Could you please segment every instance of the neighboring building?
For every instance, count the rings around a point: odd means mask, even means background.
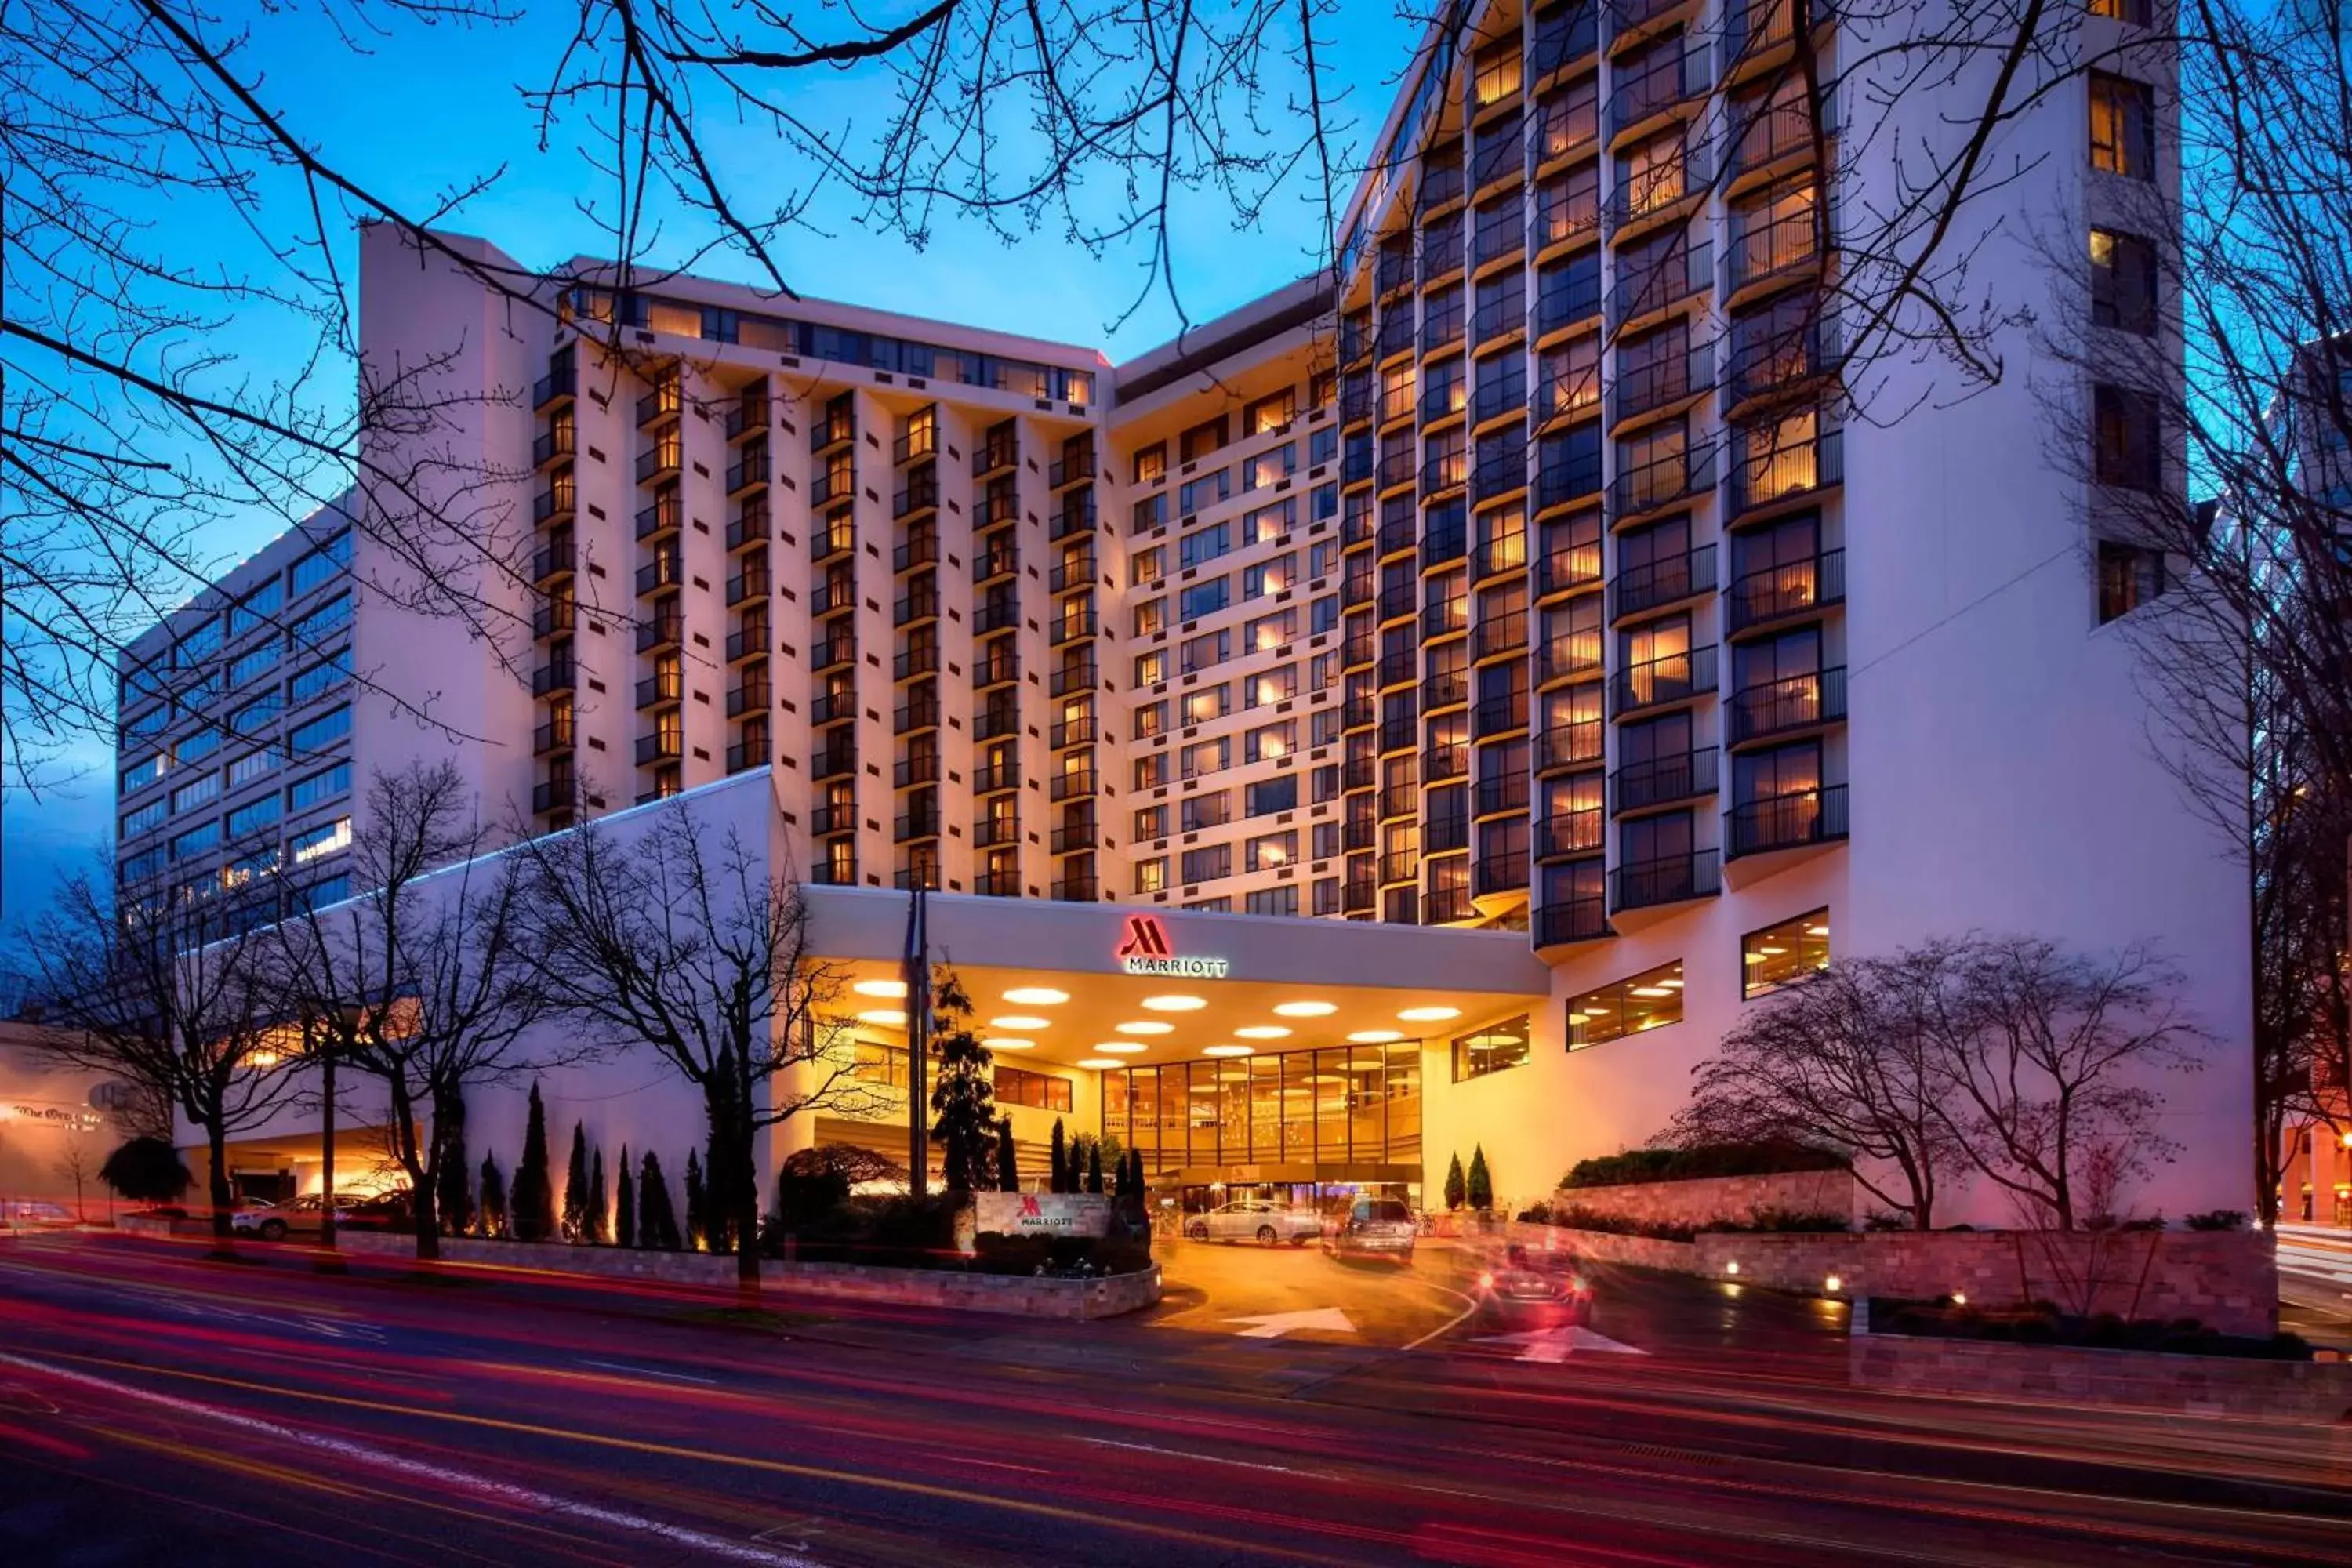
[[[529,285],[551,310],[519,310],[500,294],[530,273],[478,239],[425,256],[383,227],[362,237],[362,358],[371,367],[436,365],[413,394],[445,391],[489,523],[447,574],[509,624],[469,637],[419,612],[406,563],[359,561],[354,668],[404,697],[353,696],[354,763],[453,752],[489,805],[548,831],[766,766],[783,861],[829,889],[911,888],[1072,903],[1496,928],[1547,966],[1546,1005],[1507,985],[1411,1046],[1421,1076],[1410,1164],[1485,1146],[1507,1193],[1539,1194],[1569,1158],[1645,1141],[1681,1102],[1688,1072],[1751,998],[1830,958],[1974,929],[2030,931],[2089,949],[2153,939],[2185,965],[2193,1005],[2241,1055],[2250,985],[2242,879],[2148,746],[2088,478],[2042,450],[2047,392],[2018,375],[1965,400],[1937,400],[1929,370],[1885,361],[1850,389],[1822,236],[1899,183],[1882,137],[1847,165],[1798,79],[1790,5],[1621,3],[1449,10],[1413,65],[1339,237],[1337,282],[1301,282],[1117,368],[1092,351],[677,277],[621,292],[585,261]],[[1970,283],[2025,313],[2066,295],[2008,213],[2103,229],[2117,184],[2177,181],[2168,81],[2104,72],[2063,82],[1997,139],[2035,154],[1977,212]],[[2186,1152],[2143,1195],[2168,1211],[2244,1205],[2245,1075],[2227,1064],[2172,1085],[2167,1130]],[[1165,1069],[1087,1068],[1085,1046],[1046,1056],[1169,1172],[1270,1172],[1268,1161],[1196,1146],[1209,1118],[1173,1114]],[[2083,424],[2116,449],[2101,483],[2173,482],[2129,400],[2084,385]],[[1116,912],[1092,911],[1068,952],[1060,909],[1005,906],[1003,930],[1034,934],[1035,969],[1080,968]],[[1396,939],[1360,931],[1276,976],[1286,984],[1369,984]],[[1922,146],[1953,134],[1948,103],[1922,94],[1894,117]],[[1834,79],[1843,24],[1814,6],[1822,76]],[[376,431],[370,449],[398,469],[402,438]],[[1362,1046],[1298,1025],[1291,1044]],[[1850,417],[1849,393],[1903,417]]]

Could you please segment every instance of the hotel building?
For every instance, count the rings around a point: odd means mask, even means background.
[[[1847,154],[1837,133],[1862,81],[1815,100],[1799,59],[1834,80],[1845,19],[1789,0],[1614,0],[1448,7],[1413,64],[1337,239],[1338,266],[1118,366],[1093,351],[676,276],[623,289],[584,259],[538,278],[480,240],[367,229],[360,245],[362,362],[416,366],[456,410],[446,484],[483,521],[434,575],[497,615],[462,628],[430,612],[413,561],[376,542],[397,521],[367,484],[349,502],[372,525],[281,541],[157,633],[125,676],[124,868],[186,890],[272,863],[336,891],[332,841],[299,837],[361,808],[295,792],[422,756],[454,756],[490,810],[550,832],[688,792],[735,810],[757,774],[773,840],[865,963],[898,888],[940,889],[1005,989],[1066,991],[1087,1020],[1017,1047],[1049,1102],[1139,1147],[1168,1182],[1377,1180],[1432,1193],[1448,1157],[1483,1144],[1505,1194],[1542,1195],[1571,1159],[1646,1141],[1681,1103],[1688,1070],[1755,998],[1828,959],[1973,930],[2032,931],[2083,949],[2152,940],[2184,966],[2190,1003],[2224,1041],[2210,1071],[2169,1084],[2166,1131],[2183,1152],[2139,1197],[2150,1208],[2244,1207],[2249,971],[2242,877],[2150,748],[2091,481],[2043,447],[2048,391],[2022,371],[1965,399],[1938,398],[1929,368],[1845,359],[1838,224],[1901,184],[1883,136]],[[2101,279],[2054,279],[2016,217],[2061,222],[2111,272],[2113,192],[2177,180],[2168,79],[2116,68],[2063,80],[1996,138],[2034,156],[1976,213],[1972,276],[2019,311],[2098,290]],[[1166,1035],[1128,1037],[1145,983],[1102,962],[1131,913],[1159,914],[1184,951],[1234,957]],[[2074,387],[2119,483],[2168,482],[2126,388]],[[342,688],[250,700],[326,658],[308,594],[344,595]],[[1931,97],[1885,112],[1905,137],[1949,138],[1948,104]],[[199,704],[146,703],[144,680],[176,665],[202,668]],[[194,799],[183,737],[213,734],[221,794]],[[1318,1115],[1266,1121],[1227,1091],[1267,1083]],[[1381,1157],[1356,1159],[1354,1117],[1377,1103]],[[294,580],[324,546],[341,574],[328,590]],[[401,433],[369,432],[381,468],[404,470]],[[258,686],[245,638],[287,649]],[[349,716],[323,741],[314,704]]]

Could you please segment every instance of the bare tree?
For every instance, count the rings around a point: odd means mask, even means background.
[[[582,1058],[586,1048],[536,1029],[546,1010],[525,937],[523,868],[510,857],[489,856],[490,837],[455,765],[444,763],[373,777],[351,849],[352,882],[366,891],[328,910],[290,919],[278,928],[273,968],[310,1027],[351,1068],[383,1085],[389,1106],[384,1152],[408,1180],[418,1258],[437,1258],[444,1165],[467,1091]]]
[[[2038,1226],[2074,1231],[2086,1220],[2117,1217],[2087,1199],[2112,1203],[2124,1183],[2168,1159],[2175,1146],[2160,1131],[2163,1094],[2152,1080],[2158,1073],[2197,1070],[2210,1038],[2177,1000],[2178,973],[2145,947],[2129,947],[2104,959],[2068,953],[2043,939],[1975,936],[1951,945],[1932,986],[1921,994],[1922,1026],[1931,1044],[1930,1069],[1937,1092],[1927,1101],[1971,1169],[2004,1191]]]
[[[516,851],[531,868],[526,900],[550,1003],[614,1050],[649,1048],[703,1094],[709,1135],[711,1204],[729,1218],[743,1286],[757,1289],[759,1199],[755,1153],[757,1134],[800,1115],[831,1111],[857,1116],[877,1108],[879,1100],[824,1026],[843,994],[844,974],[812,947],[806,905],[791,876],[770,874],[764,847],[698,820],[690,803],[673,800],[624,825],[595,824],[530,841]]]
[[[1940,943],[1888,958],[1847,958],[1775,992],[1724,1037],[1717,1053],[1696,1067],[1693,1097],[1674,1119],[1666,1141],[1682,1145],[1719,1142],[1815,1143],[1826,1141],[1853,1159],[1856,1183],[1918,1229],[1930,1229],[1939,1187],[1964,1164],[1955,1132],[1935,1105],[1942,1088],[1934,1038],[1926,1027],[1926,997],[1944,978],[1955,951]]]
[[[66,1064],[125,1078],[167,1097],[179,1114],[205,1135],[215,1247],[231,1249],[233,1199],[226,1148],[230,1138],[262,1126],[286,1106],[297,1082],[304,1037],[281,1010],[268,974],[267,923],[279,912],[266,882],[225,889],[209,897],[164,896],[128,901],[120,910],[100,879],[84,871],[72,876],[23,942],[47,1021],[58,1026],[42,1036],[42,1049]]]

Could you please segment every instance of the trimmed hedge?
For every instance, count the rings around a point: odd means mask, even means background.
[[[2297,1334],[2284,1331],[2265,1338],[2223,1334],[2195,1319],[2127,1321],[2114,1313],[2065,1314],[2046,1301],[2004,1311],[1959,1305],[1945,1297],[1930,1302],[1873,1299],[1872,1332],[2079,1348],[2126,1350],[2260,1360],[2310,1361],[2313,1348]]]
[[[1810,1213],[1765,1207],[1753,1210],[1747,1220],[1717,1219],[1695,1225],[1659,1221],[1637,1221],[1576,1204],[1534,1205],[1517,1216],[1523,1223],[1549,1224],[1558,1227],[1689,1243],[1700,1233],[1835,1233],[1850,1231],[1852,1226],[1845,1216],[1830,1213]]]
[[[1580,1161],[1563,1177],[1560,1186],[1570,1189],[1664,1182],[1851,1169],[1850,1160],[1833,1151],[1796,1143],[1705,1144],[1689,1148],[1657,1148],[1630,1151]]]

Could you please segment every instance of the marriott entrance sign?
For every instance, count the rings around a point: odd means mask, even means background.
[[[1164,923],[1155,915],[1139,914],[1126,917],[1120,941],[1114,953],[1128,974],[1202,979],[1224,979],[1230,974],[1231,960],[1222,955],[1176,954],[1172,950]]]

